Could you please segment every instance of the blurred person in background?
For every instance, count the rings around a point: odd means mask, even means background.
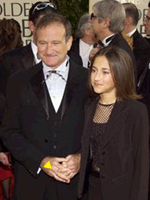
[[[137,28],[136,29],[139,19],[139,13],[137,8],[134,4],[130,3],[123,3],[124,9],[125,7],[126,17],[125,22],[124,31],[129,37],[133,38],[133,52],[136,59],[137,69],[137,82],[138,82],[143,72],[146,67],[146,65],[150,57],[150,45],[145,39],[138,31]]]
[[[23,46],[23,42],[21,36],[21,29],[20,25],[16,20],[12,19],[7,19],[3,18],[5,19],[0,20],[0,61],[2,54],[14,49],[17,49]],[[10,155],[5,148],[2,143],[1,141],[0,143],[0,180],[2,183],[2,185],[4,200],[6,200],[10,199],[10,189],[11,179],[13,175],[12,170],[10,158]],[[3,95],[3,94],[0,93],[0,124],[2,120],[4,114],[5,108],[4,103],[5,105],[5,99]]]
[[[148,10],[144,20],[143,24],[145,27],[145,31],[146,35],[145,38],[150,44],[150,1],[148,4]]]
[[[74,40],[71,48],[69,52],[69,53],[73,53],[73,54],[78,56],[79,55],[82,60],[83,67],[87,68],[89,67],[88,64],[90,51],[93,49],[94,45],[95,44],[97,40],[95,35],[93,31],[90,19],[90,15],[87,13],[83,15],[82,15],[79,21],[75,36],[75,40]]]
[[[108,1],[103,0],[95,3],[92,8],[93,12],[91,15],[91,21],[94,33],[96,34],[98,40],[100,40],[104,47],[111,46],[116,46],[126,51],[129,55],[133,61],[134,65],[135,78],[137,76],[136,61],[133,53],[132,50],[125,39],[123,37],[121,33],[123,31],[125,20],[125,15],[126,17],[125,11],[122,4],[119,2],[115,0],[106,0]]]

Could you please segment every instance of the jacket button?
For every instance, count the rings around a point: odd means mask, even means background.
[[[43,140],[46,142],[44,143],[48,143],[48,140],[47,139]]]
[[[105,151],[104,152],[103,150],[102,155],[105,155]]]
[[[58,146],[54,145],[53,148],[56,149],[57,147]]]
[[[104,180],[105,176],[106,175],[101,175],[101,179],[102,177]]]
[[[105,163],[106,162],[101,162],[102,167]]]

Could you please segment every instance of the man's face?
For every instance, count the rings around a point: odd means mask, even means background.
[[[97,37],[98,39],[102,41],[106,36],[106,35],[108,28],[108,22],[106,22],[106,19],[101,19],[101,22],[95,13],[94,10],[92,15],[91,13],[91,22],[94,33]]]
[[[150,35],[150,8],[149,8],[145,19],[143,23],[145,27],[145,31],[146,35]]]
[[[66,35],[65,28],[62,24],[54,23],[50,25],[49,25],[38,30],[37,31],[37,42],[38,52],[39,56],[44,63],[48,66],[54,69],[55,69],[61,65],[64,61],[66,58],[67,52],[70,48],[72,43],[72,37],[69,38],[66,42],[65,33]]]
[[[93,13],[91,15],[91,22],[93,30],[96,35],[98,35],[100,31],[100,24],[98,20],[98,18],[93,10]]]

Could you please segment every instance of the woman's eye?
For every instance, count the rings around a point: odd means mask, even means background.
[[[106,71],[103,71],[103,74],[109,74],[111,72]]]
[[[95,72],[96,71],[93,67],[91,70],[91,72]]]

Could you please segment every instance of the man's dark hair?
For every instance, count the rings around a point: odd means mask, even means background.
[[[139,13],[137,7],[132,3],[123,3],[124,9],[125,7],[126,17],[131,17],[132,19],[133,26],[134,24],[136,26],[138,24],[139,18]]]
[[[148,6],[150,9],[150,3],[149,1]]]
[[[65,34],[66,42],[69,39],[72,34],[72,28],[71,24],[68,19],[64,16],[57,13],[50,13],[52,14],[47,15],[49,14],[43,16],[38,22],[36,25],[36,38],[37,36],[37,32],[38,30],[43,28],[44,27],[48,26],[52,24],[60,24],[61,26],[61,23],[64,27],[66,32]]]
[[[45,2],[39,1],[35,3],[34,3],[30,9],[29,12],[29,21],[32,21],[35,25],[38,20],[39,18],[40,17],[46,14],[52,13],[56,13],[59,11],[56,9],[56,5],[53,3],[47,1]],[[36,9],[38,5],[43,4],[47,4],[45,3],[54,5],[54,7],[48,6],[47,6],[44,8],[41,7],[41,9]]]

